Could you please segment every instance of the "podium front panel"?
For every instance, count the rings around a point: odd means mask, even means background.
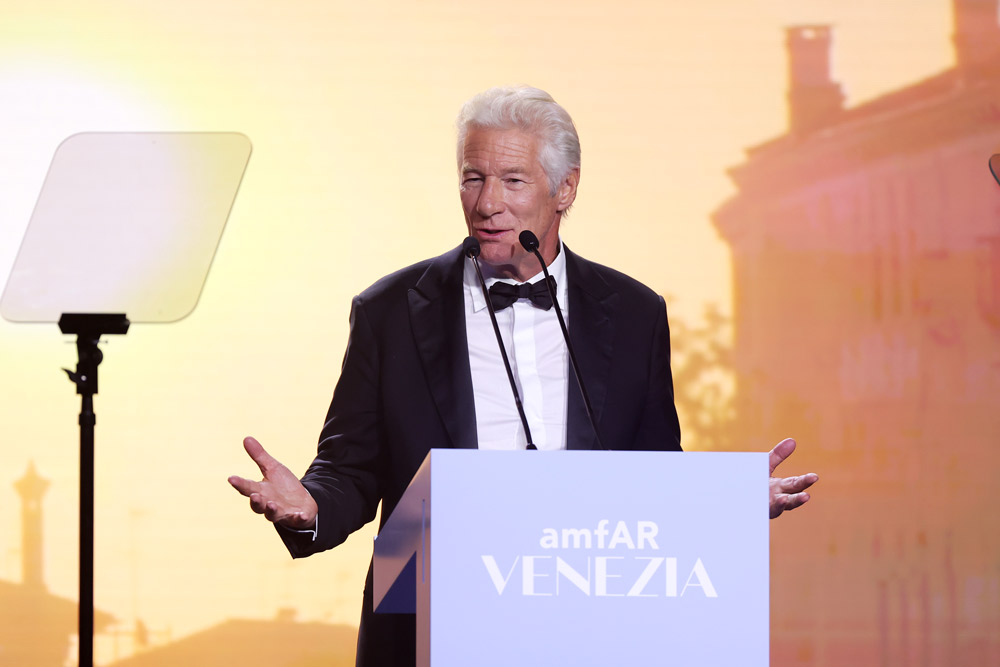
[[[627,452],[497,452],[466,450],[434,450],[431,461],[431,492],[434,502],[430,564],[429,655],[433,667],[480,665],[612,665],[635,664],[719,665],[768,665],[769,627],[767,454]]]

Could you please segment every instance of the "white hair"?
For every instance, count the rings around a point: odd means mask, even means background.
[[[540,140],[539,161],[546,174],[550,189],[550,196],[554,196],[562,182],[571,171],[581,166],[581,150],[575,126],[569,114],[545,91],[527,86],[493,87],[473,97],[463,105],[456,122],[458,130],[457,147],[458,169],[462,169],[464,144],[470,129],[474,128],[504,130],[517,129],[537,136]]]

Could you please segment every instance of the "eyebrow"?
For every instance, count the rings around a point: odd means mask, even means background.
[[[526,175],[530,170],[524,165],[517,165],[507,169],[501,173],[501,176],[508,176],[512,174]],[[462,176],[470,173],[483,174],[483,170],[473,167],[467,164],[463,164],[461,171]]]

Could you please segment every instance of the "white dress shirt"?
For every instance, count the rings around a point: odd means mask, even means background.
[[[541,450],[566,449],[568,353],[554,307],[546,311],[533,305],[529,300],[522,299],[495,314],[535,446]],[[473,263],[468,260],[463,277],[467,336],[476,416],[479,449],[526,449],[527,441],[516,407],[482,290]],[[565,253],[560,242],[560,251],[548,269],[557,284],[556,294],[568,327],[568,307]],[[518,283],[512,279],[486,278],[487,287],[497,282]],[[540,272],[526,282],[536,282],[545,276]]]

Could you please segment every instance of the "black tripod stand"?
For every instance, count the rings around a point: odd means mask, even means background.
[[[94,450],[96,417],[93,408],[93,397],[98,391],[98,366],[104,358],[98,344],[103,334],[126,334],[130,323],[124,314],[63,314],[58,323],[63,334],[77,334],[78,365],[75,372],[63,369],[77,387],[77,393],[81,395],[80,430],[80,502],[79,617],[78,626],[80,667],[91,667],[93,663],[94,612],[93,596],[94,556]]]

